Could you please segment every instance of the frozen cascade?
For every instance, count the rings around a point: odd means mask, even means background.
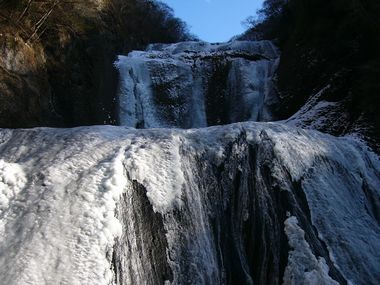
[[[0,279],[2,284],[262,284],[376,284],[380,279],[380,204],[380,160],[365,145],[350,138],[337,138],[312,131],[306,131],[279,124],[248,122],[190,130],[168,129],[139,130],[122,127],[87,127],[67,129],[0,130]]]
[[[9,285],[40,284],[100,285],[159,284],[281,284],[288,285],[311,284],[378,285],[380,276],[380,159],[366,145],[352,138],[338,138],[296,128],[297,120],[293,118],[285,124],[252,122],[272,120],[278,101],[272,80],[279,61],[279,53],[270,41],[251,42],[235,41],[222,44],[195,42],[150,45],[146,51],[133,51],[127,56],[120,56],[116,64],[120,74],[120,127],[102,126],[61,129],[0,130],[0,283]],[[296,116],[307,122],[306,111],[313,106],[312,102]]]
[[[271,110],[276,107],[277,97],[271,80],[278,64],[279,53],[275,46],[269,41],[236,41],[222,44],[211,44],[203,42],[185,42],[167,45],[161,44],[150,45],[146,51],[133,51],[127,56],[120,56],[116,64],[120,74],[120,89],[119,93],[120,107],[120,119],[121,125],[140,128],[174,127],[187,128],[193,128],[247,121],[268,121],[273,120]]]

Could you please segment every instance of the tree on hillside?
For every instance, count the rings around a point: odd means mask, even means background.
[[[186,24],[180,19],[175,17],[172,9],[167,5],[159,1],[139,0],[110,0],[107,4],[104,10],[105,19],[107,28],[112,30],[113,33],[123,35],[123,38],[127,45],[135,41],[141,47],[149,43],[157,42],[168,43],[182,41],[194,38],[189,32]]]
[[[157,42],[162,42],[166,43],[182,41],[192,38],[185,23],[180,19],[175,17],[172,9],[167,5],[159,1],[145,0],[107,0],[101,1],[87,0],[0,0],[1,16],[11,24],[19,27],[24,31],[23,36],[26,40],[31,41],[37,40],[46,33],[50,36],[64,30],[68,33],[79,34],[85,33],[92,29],[100,29],[109,30],[112,34],[117,35],[122,38],[127,46],[135,46],[142,47],[148,43]]]

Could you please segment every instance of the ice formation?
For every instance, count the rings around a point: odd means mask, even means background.
[[[380,277],[380,257],[377,250],[380,244],[379,210],[380,160],[366,146],[349,138],[339,138],[277,124],[248,122],[224,126],[187,130],[170,129],[138,130],[121,127],[88,127],[69,129],[4,130],[0,132],[1,140],[0,187],[9,189],[1,205],[0,250],[0,279],[6,284],[160,284],[165,282],[176,284],[332,284],[340,283],[375,284]]]
[[[323,125],[325,107],[336,107],[325,101],[311,101],[285,123],[265,123],[241,121],[270,121],[277,99],[273,86],[273,78],[279,55],[271,41],[217,44],[191,42],[168,45],[156,44],[141,52],[135,51],[126,56],[120,56],[117,64],[120,75],[120,127],[102,126],[61,129],[0,130],[0,283],[9,285],[38,284],[89,284],[93,285],[160,284],[316,284],[379,284],[380,274],[380,159],[366,145],[352,137],[338,138],[314,131],[295,128]]]
[[[157,44],[149,46],[146,51],[135,51],[126,56],[120,56],[116,64],[120,73],[120,119],[122,125],[139,128],[168,127],[195,128],[250,120],[255,121],[268,121],[272,119],[271,108],[277,102],[272,80],[279,58],[278,49],[269,41],[254,42],[244,41],[237,41],[223,44],[211,44],[203,42],[185,42],[168,45]]]

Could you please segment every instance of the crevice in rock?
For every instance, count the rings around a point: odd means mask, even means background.
[[[329,268],[329,274],[333,279],[341,284],[346,285],[348,284],[347,281],[336,267],[331,259],[327,246],[325,242],[319,238],[317,228],[313,224],[311,218],[311,214],[309,206],[307,200],[307,198],[302,188],[302,177],[301,180],[295,181],[292,183],[294,195],[289,199],[294,199],[294,203],[295,207],[294,209],[294,213],[300,223],[301,228],[305,231],[305,238],[309,245],[312,251],[315,256],[320,256],[324,258]]]
[[[137,285],[142,280],[139,275],[143,275],[143,280],[148,281],[148,284],[162,284],[166,281],[173,281],[173,273],[167,261],[167,250],[168,246],[165,233],[162,215],[154,212],[153,208],[146,195],[146,191],[145,187],[136,181],[132,181],[132,186],[131,197],[125,193],[121,197],[117,212],[117,217],[123,226],[123,233],[121,238],[117,240],[114,248],[113,259],[113,266],[115,273],[116,284],[121,285],[128,284],[128,280]],[[130,254],[139,254],[133,258],[140,267],[136,264],[126,266],[126,259],[132,260]],[[127,280],[124,276],[128,275],[131,279]],[[137,271],[133,268],[138,268]]]
[[[367,201],[366,206],[368,213],[376,220],[379,225],[380,223],[380,197],[376,197],[376,193],[371,193],[371,189],[368,185],[367,181],[365,180],[363,180],[362,189],[365,195]]]

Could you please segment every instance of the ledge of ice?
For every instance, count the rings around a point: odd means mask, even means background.
[[[311,131],[305,131],[274,123],[240,123],[221,127],[185,130],[170,129],[138,130],[121,127],[85,127],[74,129],[0,130],[0,279],[3,284],[153,284],[168,282],[173,284],[194,283],[224,284],[238,281],[247,284],[296,284],[304,279],[333,284],[351,281],[355,284],[375,284],[380,278],[380,258],[377,251],[380,246],[379,208],[380,159],[360,143],[348,138],[338,138]],[[299,272],[303,267],[308,272]]]

